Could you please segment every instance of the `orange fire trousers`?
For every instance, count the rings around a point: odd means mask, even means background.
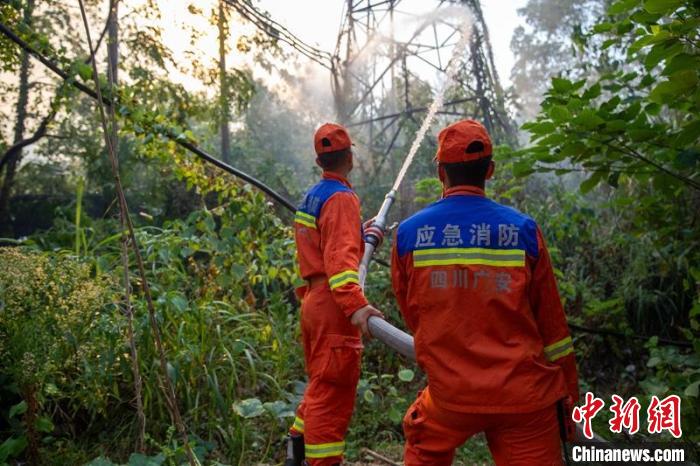
[[[306,462],[312,466],[327,466],[341,463],[345,446],[344,439],[354,407],[357,383],[359,379],[362,345],[358,329],[353,326],[334,301],[327,280],[315,282],[306,293],[302,302],[301,325],[306,372],[309,380],[290,433],[304,435]]]
[[[452,464],[456,449],[476,433],[484,432],[496,466],[562,465],[562,458],[556,405],[530,413],[506,414],[485,414],[463,413],[445,410],[436,406],[431,399],[427,387],[408,410],[404,418],[403,425],[406,441],[404,453],[404,466],[448,466]]]

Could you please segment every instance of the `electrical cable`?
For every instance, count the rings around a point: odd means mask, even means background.
[[[307,44],[292,33],[282,25],[271,18],[262,14],[245,0],[225,0],[226,3],[232,7],[243,17],[252,23],[272,38],[279,40],[289,45],[303,55],[322,66],[330,70],[332,66],[332,54]]]

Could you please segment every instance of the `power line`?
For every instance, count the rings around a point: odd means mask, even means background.
[[[261,13],[254,7],[245,0],[225,0],[225,2],[236,10],[239,14],[252,23],[272,38],[279,40],[289,45],[303,55],[327,69],[332,69],[332,56],[330,53],[309,45],[300,39],[285,27],[273,19]]]

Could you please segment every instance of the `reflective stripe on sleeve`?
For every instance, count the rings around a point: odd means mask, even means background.
[[[298,210],[295,214],[295,222],[310,228],[316,229],[316,218],[313,216],[304,212]]]
[[[413,251],[413,263],[414,267],[423,267],[439,265],[487,265],[499,267],[521,267],[525,265],[525,251],[518,249],[509,249],[505,250],[481,248],[437,248],[433,249],[422,249]]]
[[[572,339],[569,335],[567,337],[552,344],[545,347],[544,350],[545,355],[548,361],[552,362],[570,354],[574,351]]]
[[[332,276],[329,280],[329,285],[332,290],[349,283],[354,283],[359,284],[359,276],[357,270],[347,270]]]
[[[325,458],[338,456],[342,456],[344,451],[345,443],[346,442],[342,441],[338,442],[319,444],[305,444],[305,455],[309,458]]]
[[[298,432],[303,434],[304,432],[304,423],[303,419],[302,419],[297,416],[296,418],[295,416],[294,422],[292,426],[292,428]]]

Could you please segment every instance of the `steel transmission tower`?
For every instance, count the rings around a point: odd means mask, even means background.
[[[471,36],[454,84],[445,97],[445,104],[438,114],[445,124],[459,118],[473,118],[483,122],[496,142],[512,142],[514,132],[505,108],[504,97],[495,67],[488,32],[479,0],[445,1],[432,1],[433,11],[421,16],[411,12],[426,8],[426,1],[396,0],[346,0],[343,19],[332,60],[331,73],[334,99],[339,120],[351,127],[353,134],[371,154],[371,167],[363,167],[369,175],[387,170],[395,174],[401,157],[391,157],[392,151],[405,150],[412,141],[413,132],[433,99],[432,91],[444,83],[446,68],[454,47],[460,36],[460,9],[467,9],[472,20]],[[410,193],[403,193],[403,199],[410,197]]]
[[[407,0],[346,0],[344,17],[333,58],[332,75],[333,90],[339,118],[346,124],[364,128],[367,135],[367,143],[374,149],[378,149],[385,144],[374,144],[375,138],[389,133],[389,148],[404,118],[415,119],[426,107],[420,102],[415,102],[410,84],[425,77],[417,74],[414,70],[432,71],[441,85],[452,49],[459,38],[459,24],[449,17],[455,6],[467,7],[473,14],[472,34],[457,80],[441,113],[478,119],[499,139],[508,139],[512,134],[511,125],[504,108],[504,98],[495,67],[487,29],[483,16],[479,0],[448,1],[440,0],[435,2],[436,9],[428,16],[421,17],[401,9],[403,4],[418,3]],[[398,28],[411,30],[404,34],[399,34]]]
[[[514,142],[514,131],[505,108],[504,97],[495,67],[489,37],[479,0],[344,0],[342,20],[333,54],[306,44],[285,27],[257,9],[247,0],[224,0],[244,17],[275,39],[288,45],[304,56],[329,70],[337,118],[351,129],[362,150],[370,153],[358,164],[364,180],[358,186],[381,191],[384,187],[377,184],[386,173],[395,175],[427,108],[433,100],[435,90],[444,85],[446,68],[454,46],[459,40],[461,23],[467,10],[472,22],[470,39],[454,82],[445,97],[445,103],[437,116],[442,120],[432,127],[462,118],[473,118],[483,122],[496,142]],[[410,211],[411,192],[402,192],[400,210],[402,215]],[[423,144],[435,144],[434,138],[429,137]]]

